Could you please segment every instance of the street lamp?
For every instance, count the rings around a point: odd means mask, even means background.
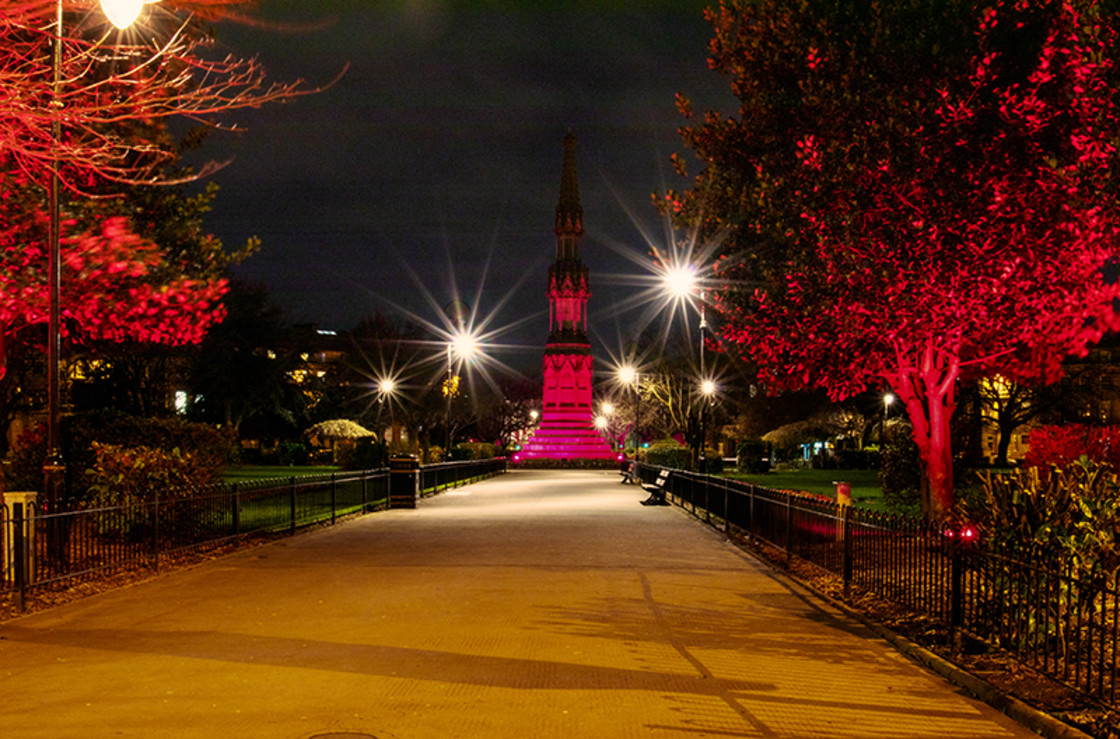
[[[457,359],[460,365],[472,360],[480,353],[481,349],[479,337],[467,329],[460,327],[453,331],[449,338],[447,348],[447,378],[444,385],[444,392],[446,396],[445,429],[445,460],[450,457],[452,437],[451,432],[451,403],[453,396],[458,393],[459,379],[454,372],[454,364]]]
[[[705,362],[705,334],[707,327],[705,307],[699,296],[701,282],[698,268],[694,265],[686,262],[670,264],[666,266],[662,275],[662,283],[669,297],[679,303],[691,302],[696,299],[698,303],[699,319],[699,380],[703,397],[700,413],[700,442],[698,452],[698,464],[703,469],[705,462],[705,415],[710,398],[715,389],[714,383],[707,377]]]
[[[690,264],[676,264],[666,268],[662,276],[662,282],[671,297],[678,300],[685,300],[693,295],[697,287],[698,277],[696,268]]]
[[[700,392],[703,399],[700,414],[700,448],[699,457],[701,464],[701,472],[704,472],[706,457],[706,422],[707,410],[713,398],[717,391],[717,386],[715,382],[709,378],[703,378],[700,384]]]
[[[392,429],[393,423],[393,418],[392,401],[395,396],[397,384],[393,377],[384,377],[378,379],[376,387],[377,389],[378,411],[377,416],[377,431],[379,435],[379,442],[385,443],[384,433],[381,427],[381,419],[384,404],[388,401],[390,408],[390,429]]]
[[[634,424],[632,430],[634,438],[635,460],[637,457],[637,450],[639,445],[638,428],[640,420],[639,409],[640,411],[640,373],[633,365],[627,364],[618,368],[617,373],[618,381],[629,388],[632,394]]]
[[[138,17],[144,4],[144,0],[101,0],[102,11],[114,26],[123,30],[132,25]]]
[[[52,169],[48,190],[49,231],[48,280],[48,368],[47,372],[48,396],[48,448],[43,470],[46,502],[52,509],[59,499],[64,480],[65,464],[61,451],[59,426],[60,404],[60,377],[61,347],[60,312],[61,262],[60,249],[60,197],[61,181],[59,172],[60,162],[56,156]],[[63,43],[63,0],[56,2],[56,15],[52,62],[52,141],[56,148],[61,145],[61,74]],[[136,20],[143,6],[143,0],[101,0],[102,11],[114,26],[120,29],[126,28]]]

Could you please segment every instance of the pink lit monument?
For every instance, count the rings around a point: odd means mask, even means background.
[[[584,232],[575,163],[575,137],[570,131],[565,137],[561,186],[554,231],[556,238],[556,259],[549,269],[550,331],[543,358],[543,406],[540,426],[514,459],[615,459],[616,455],[595,429],[593,424],[592,387],[593,359],[587,333],[587,305],[590,294],[587,267],[580,261],[580,241]]]

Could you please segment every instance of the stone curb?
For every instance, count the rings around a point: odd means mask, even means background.
[[[1095,739],[1091,736],[1040,710],[1035,708],[997,688],[981,678],[967,672],[949,661],[868,618],[794,575],[753,552],[748,546],[727,536],[727,540],[745,555],[763,564],[775,574],[796,583],[815,597],[865,626],[908,658],[921,664],[1024,726],[1049,739]]]

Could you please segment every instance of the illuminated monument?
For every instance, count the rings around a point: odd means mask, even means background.
[[[543,359],[543,404],[540,426],[515,459],[615,459],[616,455],[595,429],[593,424],[592,387],[593,360],[587,332],[587,305],[590,294],[587,267],[580,261],[580,241],[584,232],[575,165],[575,136],[570,132],[565,137],[560,196],[555,223],[556,259],[549,269],[550,331]]]

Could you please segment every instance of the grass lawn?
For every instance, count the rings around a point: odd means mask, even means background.
[[[223,473],[223,482],[238,482],[262,479],[320,474],[340,471],[337,466],[279,466],[257,465],[244,465],[240,466],[227,468]]]
[[[750,474],[735,472],[726,473],[727,477],[742,480],[761,486],[778,489],[797,490],[823,495],[835,499],[835,481],[845,481],[850,483],[853,503],[878,510],[885,510],[877,470],[837,470],[803,469],[801,470],[777,471],[761,474]]]

